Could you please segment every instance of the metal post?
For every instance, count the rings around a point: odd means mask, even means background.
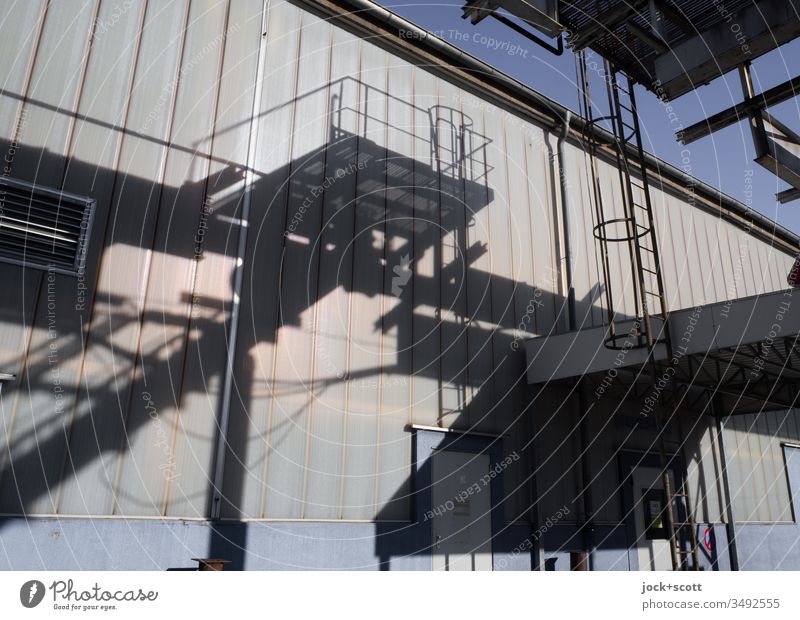
[[[564,257],[565,265],[567,316],[568,329],[571,333],[578,329],[575,292],[573,276],[572,251],[570,239],[568,188],[563,147],[570,128],[571,111],[565,111],[557,144],[557,152],[560,183]],[[594,549],[592,514],[593,510],[590,485],[591,473],[588,458],[589,439],[586,418],[586,406],[582,381],[579,380],[575,389],[577,393],[576,401],[579,429],[580,459],[580,493],[583,518],[582,531],[587,557],[588,570],[593,569]]]
[[[727,458],[724,446],[722,418],[718,416],[714,403],[712,399],[711,406],[712,414],[716,420],[717,436],[720,451],[721,469],[725,502],[726,526],[726,532],[730,565],[732,571],[738,571],[739,567],[738,554],[735,535],[735,523],[732,505],[727,466]]]
[[[214,467],[212,497],[210,510],[212,519],[217,519],[221,516],[222,491],[231,401],[233,394],[234,370],[240,311],[240,300],[242,291],[248,229],[252,197],[252,188],[255,181],[254,169],[257,152],[257,139],[259,114],[263,84],[263,69],[266,55],[267,33],[267,19],[271,0],[264,0],[263,5],[261,39],[256,70],[256,84],[254,90],[250,127],[247,166],[239,230],[229,327],[226,366],[223,389]]]

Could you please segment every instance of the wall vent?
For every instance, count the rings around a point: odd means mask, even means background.
[[[83,269],[94,210],[95,200],[32,184],[3,176],[0,180],[0,261],[39,269],[50,270],[69,275],[78,275]]]

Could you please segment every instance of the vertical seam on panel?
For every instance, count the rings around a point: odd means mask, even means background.
[[[463,230],[463,251],[461,252],[464,276],[463,283],[463,327],[465,355],[465,363],[463,369],[463,407],[462,414],[466,428],[470,428],[468,409],[468,397],[470,405],[474,400],[471,385],[471,376],[470,367],[472,361],[469,335],[472,328],[472,315],[469,303],[470,297],[470,272],[472,266],[469,260],[470,241],[468,232],[471,208],[467,198],[468,194],[467,190],[468,178],[472,169],[467,160],[467,149],[472,147],[467,147],[465,132],[466,123],[465,119],[463,90],[458,95],[458,109],[461,126],[461,138],[459,144],[461,149],[459,167],[461,174],[461,209],[464,217]]]
[[[491,380],[491,402],[495,401],[497,395],[496,370],[494,352],[497,327],[494,321],[494,294],[493,289],[494,279],[494,264],[491,237],[492,224],[491,219],[491,207],[490,194],[493,190],[489,187],[489,172],[490,167],[488,161],[489,148],[488,141],[485,141],[482,147],[483,152],[484,172],[486,227],[487,244],[488,276],[486,282],[486,288],[489,300],[489,322],[490,330],[488,343],[491,360],[491,375],[483,382],[481,389],[488,389],[487,380]],[[486,126],[486,111],[482,106],[480,110],[483,135],[488,138]],[[486,425],[484,412],[477,412],[480,417],[473,425]]]
[[[33,74],[37,63],[45,24],[49,12],[50,4],[50,0],[45,1],[37,27],[34,43],[24,81],[21,89],[22,95],[20,98],[15,117],[15,122],[12,135],[12,144],[18,143],[21,135],[23,112],[29,99],[31,84],[33,78]],[[13,167],[13,156],[11,164]]]
[[[503,149],[505,188],[507,223],[507,230],[509,245],[509,256],[510,278],[512,285],[511,296],[506,307],[507,309],[510,305],[512,321],[512,333],[516,335],[519,325],[516,306],[518,283],[516,277],[514,245],[513,240],[513,217],[509,169],[507,130],[505,119],[502,119]],[[510,398],[512,403],[514,401],[510,391],[515,387],[516,381],[506,392],[502,399]],[[504,360],[509,358],[504,356]],[[502,329],[502,322],[500,326]]]
[[[326,191],[323,186],[323,190],[318,199],[320,213],[318,235],[315,244],[318,248],[317,253],[316,285],[313,301],[311,328],[310,370],[309,381],[309,401],[305,432],[304,464],[302,488],[300,496],[301,506],[300,519],[305,518],[307,501],[308,473],[310,466],[310,460],[311,438],[313,434],[313,415],[316,402],[315,390],[316,380],[316,350],[319,325],[320,279],[323,246],[322,239],[325,217]],[[333,40],[334,28],[327,22],[323,22],[329,28],[328,51],[327,83],[323,90],[326,95],[326,121],[323,133],[323,157],[321,174],[324,182],[327,171],[328,159],[328,151],[331,146],[329,128],[333,121],[333,113],[329,104],[330,98],[333,58]],[[314,257],[312,253],[309,260],[310,264],[314,262]]]
[[[441,80],[437,77],[435,81],[435,117],[428,120],[434,123],[431,134],[434,142],[433,156],[435,160],[436,196],[436,239],[433,246],[434,259],[433,264],[433,277],[436,282],[436,294],[437,302],[435,308],[434,324],[437,332],[438,349],[435,361],[437,378],[437,426],[443,427],[444,406],[443,397],[443,383],[442,368],[443,364],[442,295],[442,277],[443,247],[442,222],[442,181],[439,128],[440,86]],[[427,367],[431,367],[429,362]]]
[[[22,94],[20,98],[14,118],[11,143],[16,144],[20,138],[22,113],[28,100],[30,85],[38,56],[43,31],[51,0],[45,0],[40,15],[26,73],[21,90]],[[21,368],[27,369],[33,335],[33,325],[37,311],[44,275],[39,274],[32,305],[31,324],[26,326],[25,319],[25,305],[23,300],[22,309],[23,321],[22,328],[28,331]],[[14,400],[11,406],[11,414],[6,437],[9,443],[13,436],[20,398],[20,389],[15,389],[14,394]],[[23,288],[21,298],[25,300],[25,275],[23,270],[22,283]],[[13,461],[10,445],[8,451],[8,462],[13,466]],[[10,172],[14,160],[13,156],[8,168]],[[2,480],[5,467],[0,472],[0,482]],[[27,372],[24,377],[28,380]],[[22,383],[22,376],[19,381]],[[2,459],[4,464],[6,459]]]
[[[410,239],[411,275],[412,279],[410,290],[410,315],[408,356],[409,362],[408,370],[409,376],[409,383],[407,387],[408,395],[408,406],[406,414],[408,424],[414,424],[414,391],[415,377],[414,354],[415,350],[414,331],[415,292],[417,284],[416,269],[416,247],[415,243],[416,231],[416,205],[417,201],[416,174],[417,163],[416,158],[417,135],[416,120],[417,105],[416,98],[416,77],[417,69],[416,65],[411,65],[411,189],[411,230]]]
[[[94,285],[91,291],[90,314],[86,325],[91,326],[95,311],[95,302],[103,261],[103,249],[111,220],[111,214],[117,181],[119,174],[118,168],[125,136],[124,129],[126,125],[132,97],[132,89],[136,73],[141,45],[142,33],[149,0],[144,0],[142,5],[134,50],[131,61],[127,92],[128,94],[123,105],[120,136],[117,142],[113,163],[114,179],[109,193],[108,216],[103,236],[100,240],[100,254],[94,280]],[[81,385],[84,374],[87,352],[89,344],[90,329],[85,329],[82,317],[80,317],[81,345],[81,361],[76,384],[76,392],[70,415],[70,427],[67,439],[67,448],[70,444],[73,423],[80,399]],[[66,464],[64,462],[59,483],[60,487],[59,508],[63,497],[63,470]],[[112,489],[112,497],[111,512],[113,512],[115,485]]]
[[[414,386],[416,382],[416,376],[414,364],[414,354],[417,348],[414,338],[414,311],[416,300],[415,292],[418,284],[417,275],[417,249],[415,241],[417,234],[417,86],[417,66],[412,64],[411,69],[411,241],[411,314],[410,335],[408,348],[409,370],[408,395],[408,406],[407,419],[409,424],[414,424]]]
[[[128,427],[133,399],[133,392],[137,377],[137,369],[140,362],[144,365],[141,343],[143,328],[143,318],[148,304],[149,290],[152,273],[152,258],[158,234],[164,179],[169,160],[178,96],[181,86],[180,79],[184,56],[189,25],[189,19],[192,0],[186,0],[185,12],[181,34],[180,50],[176,62],[173,92],[165,132],[166,139],[155,183],[159,186],[156,191],[155,212],[151,242],[151,247],[146,250],[146,256],[145,265],[142,271],[144,278],[142,289],[143,296],[137,313],[134,361],[130,370],[129,391],[127,397],[127,409],[120,412],[124,420],[121,431],[119,454],[119,464],[121,469],[128,436]],[[117,495],[117,489],[112,489],[113,497],[112,513],[116,513]],[[146,375],[143,368],[141,375],[146,388]],[[152,189],[148,199],[149,206],[152,193]]]
[[[75,128],[80,112],[80,108],[93,47],[94,32],[102,0],[96,0],[88,29],[86,46],[81,67],[81,72],[73,101],[74,113],[70,116],[64,154],[65,164],[60,176],[59,188],[63,191],[69,169]],[[54,511],[57,515],[62,497],[64,473],[68,459],[72,461],[69,445],[73,419],[70,415],[69,429],[65,432],[63,454],[57,476],[56,500],[54,504]],[[37,297],[37,309],[41,301],[44,287],[40,287]],[[77,402],[79,391],[79,383],[76,387],[74,398]]]
[[[213,451],[213,477],[208,506],[211,518],[222,518],[222,500],[224,496],[226,456],[229,446],[228,437],[234,389],[244,408],[246,437],[253,425],[247,407],[241,400],[241,393],[236,385],[234,376],[239,336],[239,326],[241,318],[241,298],[244,293],[248,237],[254,191],[260,132],[261,107],[263,103],[263,74],[265,70],[268,47],[270,42],[268,35],[271,0],[263,0],[261,4],[257,55],[255,63],[253,96],[251,100],[246,145],[246,161],[244,175],[244,185],[241,196],[241,208],[237,202],[236,207],[241,209],[234,271],[231,286],[231,304],[230,319],[223,324],[224,340],[226,345],[224,374],[219,403],[219,419]],[[240,505],[234,507],[241,518],[243,497],[239,496]],[[241,458],[236,460],[242,465]]]
[[[379,343],[378,352],[377,375],[378,379],[375,439],[375,470],[373,478],[373,495],[372,518],[377,518],[379,491],[381,477],[381,452],[380,447],[383,410],[384,385],[386,380],[384,374],[384,360],[386,303],[387,291],[386,292],[388,237],[388,202],[389,196],[388,187],[389,177],[388,173],[389,143],[389,127],[391,121],[389,117],[389,74],[391,63],[388,55],[384,52],[385,65],[384,88],[384,141],[383,152],[384,158],[383,203],[383,260],[381,266],[380,318],[381,328],[378,337]],[[399,334],[400,327],[399,319],[397,329]]]
[[[406,369],[410,378],[406,387],[408,401],[406,412],[406,420],[407,424],[413,424],[414,416],[414,320],[416,272],[415,256],[416,248],[415,242],[416,230],[416,197],[415,184],[417,163],[416,158],[416,66],[410,65],[411,83],[411,182],[410,186],[411,206],[411,230],[409,242],[410,248],[409,256],[412,258],[411,271],[412,280],[409,293],[410,299],[409,321],[408,325],[409,333],[409,343],[407,348],[408,364]],[[413,519],[410,496],[414,491],[414,456],[412,452],[412,442],[408,441],[406,446],[408,486],[405,491],[407,501],[404,507],[404,511],[409,520]]]
[[[65,163],[59,188],[63,190],[68,173],[72,150],[74,145],[75,132],[75,128],[77,124],[77,119],[80,114],[80,107],[83,97],[89,66],[94,48],[94,36],[102,0],[96,0],[92,16],[88,30],[88,38],[84,55],[84,60],[81,67],[81,72],[79,77],[73,104],[74,112],[70,117],[65,145]]]
[[[282,321],[281,302],[280,298],[283,280],[283,259],[286,247],[286,232],[288,228],[288,209],[290,202],[291,177],[293,172],[292,157],[294,146],[294,133],[296,118],[297,99],[299,86],[299,68],[301,59],[300,55],[304,23],[303,13],[299,12],[297,32],[296,54],[294,61],[294,87],[291,108],[291,120],[289,124],[289,134],[287,148],[288,163],[285,183],[286,187],[286,197],[284,203],[284,223],[281,244],[282,248],[279,262],[277,266],[278,274],[276,308],[274,331],[275,337],[272,354],[270,399],[266,429],[267,440],[265,448],[265,454],[262,477],[262,494],[260,504],[260,516],[265,519],[266,498],[269,487],[267,478],[272,447],[272,423],[275,405],[276,370]]]
[[[524,181],[526,193],[526,211],[528,223],[528,237],[531,273],[530,271],[531,284],[530,293],[533,297],[529,303],[535,299],[536,290],[538,285],[536,281],[536,271],[535,248],[533,233],[533,219],[532,215],[534,211],[532,207],[529,176],[528,143],[528,137],[526,133],[523,133],[523,144],[522,144],[524,168]],[[539,333],[538,320],[538,314],[534,309],[533,314],[533,326],[537,334]],[[525,341],[523,339],[523,346]]]
[[[202,152],[199,157],[203,160],[204,176],[202,198],[198,219],[202,218],[202,213],[205,208],[209,190],[209,180],[211,172],[211,162],[213,157],[220,96],[228,38],[227,34],[229,25],[231,2],[227,0],[225,8],[225,12],[222,23],[221,41],[213,109],[211,116],[211,137],[207,154]],[[181,423],[181,414],[188,362],[188,354],[193,322],[193,310],[198,282],[199,260],[196,256],[191,263],[191,275],[190,294],[186,306],[186,321],[183,338],[183,347],[179,383],[176,406],[174,427],[172,432],[171,453],[173,460],[176,452],[178,434]],[[164,494],[162,502],[162,513],[165,517],[168,511],[173,477],[167,475],[164,486]],[[199,146],[192,155],[193,159],[198,156]]]
[[[348,306],[348,326],[346,344],[345,380],[344,401],[342,452],[339,498],[339,519],[343,519],[347,457],[347,443],[349,439],[348,429],[350,394],[352,350],[353,299],[354,295],[348,294],[347,298]],[[360,153],[360,135],[358,125],[358,117],[361,112],[361,94],[363,59],[363,45],[360,39],[358,45],[358,64],[356,85],[357,91],[355,106],[356,126],[355,141],[357,158]],[[359,171],[355,170],[355,187],[353,203],[353,218],[351,239],[355,239],[357,222],[359,175]],[[353,243],[351,253],[350,278],[351,285],[354,279],[355,265],[355,245]]]

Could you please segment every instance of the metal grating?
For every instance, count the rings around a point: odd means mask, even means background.
[[[588,0],[559,3],[559,17],[563,25],[574,34],[567,43],[579,50],[588,46],[643,84],[648,85],[654,81],[653,63],[658,54],[652,47],[631,33],[628,24],[632,23],[646,31],[651,30],[650,2],[646,0]],[[659,13],[657,18],[662,28],[666,45],[672,48],[720,22],[723,18],[720,8],[714,3],[707,0],[673,0],[656,3]],[[752,0],[726,0],[724,7],[725,14],[733,14],[752,5]],[[670,11],[671,15],[664,14],[664,10]]]
[[[577,51],[589,48],[610,62],[637,82],[654,91],[661,80],[656,71],[656,60],[690,40],[725,22],[729,22],[747,8],[753,12],[754,0],[727,0],[723,3],[706,0],[562,0],[554,4],[538,0],[467,0],[463,13],[475,23],[498,11],[508,13],[553,37],[566,33],[568,45]],[[797,35],[797,28],[790,28],[785,33],[768,32],[755,36],[749,35],[745,38],[756,55],[772,49]],[[710,76],[707,71],[689,68],[691,83],[699,85],[729,69],[730,60],[719,59],[719,65]],[[686,84],[670,85],[663,91],[671,97],[686,93]],[[744,32],[737,22],[732,22],[739,30],[727,33],[732,37],[738,32]],[[544,16],[537,20],[531,16]]]
[[[85,247],[88,241],[94,207],[93,199],[73,195],[6,177],[0,179],[0,261],[34,268],[51,270],[71,275],[77,275],[85,255]]]

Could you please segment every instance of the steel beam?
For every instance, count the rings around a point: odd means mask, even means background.
[[[734,14],[723,14],[723,2],[714,8],[721,13],[713,25],[695,36],[674,44],[668,53],[661,55],[654,60],[655,76],[659,86],[669,98],[673,99],[715,79],[742,64],[776,48],[800,35],[800,22],[797,18],[798,0],[753,0],[752,4]]]
[[[677,137],[682,144],[688,144],[719,130],[732,125],[740,121],[748,119],[754,112],[762,110],[790,99],[800,94],[800,75],[751,98],[747,98],[741,103],[724,110],[686,128],[677,134]]]

